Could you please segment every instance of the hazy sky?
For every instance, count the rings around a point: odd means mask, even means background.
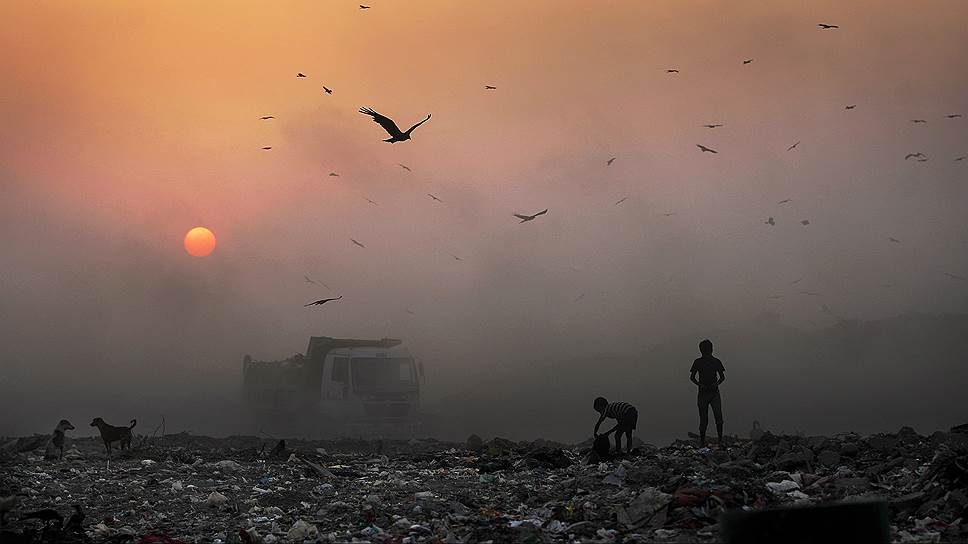
[[[603,352],[635,352],[685,330],[723,329],[771,311],[785,323],[808,329],[833,323],[822,303],[838,316],[872,319],[914,311],[941,313],[968,310],[968,283],[944,275],[968,276],[966,213],[968,154],[968,3],[960,1],[774,2],[661,1],[567,2],[374,1],[363,11],[356,2],[6,2],[2,7],[0,108],[0,326],[6,388],[25,399],[51,388],[102,391],[96,384],[112,382],[133,404],[151,381],[201,389],[216,383],[234,387],[242,354],[276,359],[304,349],[309,335],[404,338],[425,359],[443,397],[469,366],[506,365]],[[433,113],[411,141],[389,145],[381,128],[356,110],[367,105],[407,126]],[[181,248],[183,234],[198,224],[214,230],[219,246],[209,258],[192,258]],[[546,209],[549,214],[522,226],[510,214]],[[303,309],[304,302],[340,293],[340,304]],[[332,291],[304,282],[304,274],[332,286]],[[719,154],[700,153],[695,144],[713,147]],[[916,151],[929,161],[903,160]],[[820,21],[842,27],[820,31]]]

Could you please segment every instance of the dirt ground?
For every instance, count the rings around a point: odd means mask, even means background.
[[[0,486],[6,518],[2,542],[99,542],[157,544],[181,542],[244,543],[303,542],[723,542],[723,513],[871,501],[887,506],[889,539],[895,542],[968,542],[968,434],[957,432],[921,436],[906,427],[897,433],[862,437],[850,434],[831,437],[757,435],[757,440],[733,438],[724,449],[704,449],[684,440],[659,448],[644,445],[626,456],[602,460],[589,451],[589,444],[570,446],[543,441],[515,443],[497,438],[485,441],[473,436],[463,445],[432,440],[386,441],[343,440],[317,441],[287,440],[282,452],[276,440],[254,437],[214,438],[181,434],[150,438],[135,436],[132,449],[107,457],[99,438],[71,440],[62,460],[44,460],[44,436],[0,440]],[[50,507],[66,520],[77,504],[84,513],[83,522],[64,529],[65,521],[42,522],[28,517],[33,512]]]

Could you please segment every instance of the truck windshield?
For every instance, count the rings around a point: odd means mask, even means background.
[[[413,359],[409,358],[352,358],[351,365],[354,389],[358,391],[406,387],[412,386],[415,382]]]

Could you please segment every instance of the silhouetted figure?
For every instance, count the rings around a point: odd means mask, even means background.
[[[320,306],[325,304],[328,302],[341,300],[343,298],[341,294],[340,296],[333,298],[326,298],[314,301],[304,305],[304,307],[318,305]],[[285,447],[284,442],[280,443]]]
[[[550,210],[546,209],[532,215],[520,214],[513,214],[514,216],[521,220],[520,223],[528,222],[532,221],[539,216],[546,214]]]
[[[712,356],[713,346],[711,340],[705,339],[699,343],[699,348],[702,356],[694,361],[690,371],[690,380],[698,386],[698,404],[700,420],[700,446],[704,447],[706,443],[706,433],[708,425],[708,409],[712,407],[716,425],[719,446],[723,448],[723,418],[719,386],[725,379],[725,370],[722,362],[717,358]]]
[[[623,402],[616,402],[610,403],[603,397],[597,397],[594,401],[594,409],[601,414],[599,419],[595,426],[594,433],[596,441],[602,436],[606,437],[614,431],[615,435],[616,454],[622,454],[621,438],[624,433],[627,437],[627,450],[631,450],[631,441],[632,431],[636,428],[638,412],[636,408],[630,404]],[[598,432],[602,422],[607,418],[611,418],[616,419],[617,423],[613,428],[601,435]]]
[[[328,94],[333,94],[333,90],[325,86],[322,87],[322,88],[325,93]]]

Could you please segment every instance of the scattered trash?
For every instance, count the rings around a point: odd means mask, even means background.
[[[42,529],[39,520],[21,519],[21,514],[51,507],[66,519],[72,503],[82,504],[89,521],[81,526],[89,540],[152,544],[207,542],[222,544],[277,544],[308,541],[439,542],[573,542],[716,542],[728,540],[721,520],[736,513],[883,502],[894,542],[965,541],[968,505],[968,429],[922,437],[909,427],[890,434],[818,437],[764,433],[755,441],[731,436],[729,450],[696,448],[694,440],[678,440],[665,447],[641,446],[629,454],[589,461],[593,440],[571,447],[546,441],[516,442],[499,438],[481,442],[447,443],[432,440],[384,441],[378,455],[374,440],[285,441],[291,462],[267,461],[265,439],[241,437],[214,439],[185,435],[165,435],[165,449],[146,447],[113,459],[110,467],[100,460],[104,445],[85,437],[74,441],[79,457],[50,463],[32,450],[14,451],[22,439],[11,440],[0,460],[0,487],[21,493],[6,517],[4,530],[23,534]]]

